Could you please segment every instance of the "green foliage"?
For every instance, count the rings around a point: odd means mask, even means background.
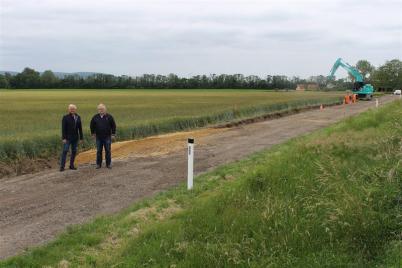
[[[388,61],[383,65],[378,68],[372,75],[372,82],[375,87],[382,91],[392,91],[396,89],[402,89],[402,61],[397,59],[393,59],[395,60]]]
[[[374,110],[308,136],[294,140],[236,163],[222,167],[215,171],[196,178],[195,190],[188,192],[183,185],[137,204],[118,215],[100,218],[86,225],[74,227],[50,244],[0,263],[0,267],[42,267],[48,265],[55,267],[65,260],[72,267],[396,267],[400,266],[402,249],[400,241],[402,226],[401,220],[402,168],[400,157],[402,152],[401,130],[402,102],[397,102],[380,109]],[[162,218],[163,212],[179,206],[179,211]],[[146,215],[143,211],[150,211],[153,215]],[[137,219],[134,215],[144,215]]]
[[[8,80],[7,80],[5,75],[0,74],[0,89],[3,88],[7,88],[9,87]]]
[[[373,72],[375,69],[375,68],[369,61],[365,60],[360,60],[356,63],[356,67],[362,75],[365,80],[369,77],[370,77]]]
[[[52,71],[48,70],[46,70],[41,74],[40,79],[41,86],[44,88],[55,88],[58,84],[60,80],[56,77]]]
[[[33,69],[26,67],[22,72],[13,77],[14,76],[8,76],[9,80],[11,77],[11,81],[8,81],[8,82],[12,88],[36,88],[40,87],[40,76],[39,72],[38,72]]]

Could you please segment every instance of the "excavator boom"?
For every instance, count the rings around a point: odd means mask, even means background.
[[[338,68],[340,67],[344,68],[347,72],[353,76],[355,80],[355,82],[364,82],[363,79],[363,77],[357,69],[349,64],[345,62],[340,58],[338,58],[331,69],[329,77],[333,78]]]
[[[365,84],[364,82],[364,78],[357,69],[344,61],[340,58],[338,58],[334,64],[328,76],[329,79],[333,79],[336,72],[339,67],[340,67],[344,68],[347,72],[353,76],[355,81],[353,89],[353,93],[358,95],[359,99],[364,99],[371,100],[373,95],[374,89],[372,85],[370,84]]]

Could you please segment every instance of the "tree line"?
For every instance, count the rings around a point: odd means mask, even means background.
[[[48,70],[41,73],[27,67],[22,72],[15,75],[8,74],[0,75],[0,88],[21,88],[25,89],[44,88],[77,88],[90,89],[119,88],[128,89],[130,88],[149,89],[153,88],[158,89],[170,88],[175,89],[203,89],[242,88],[249,88],[266,89],[273,88],[280,89],[295,88],[297,84],[305,82],[305,80],[295,77],[290,78],[283,75],[269,75],[264,78],[255,75],[245,76],[241,74],[199,75],[193,76],[189,78],[179,76],[175,74],[164,75],[146,74],[134,77],[124,75],[120,76],[99,73],[84,77],[77,74],[73,75],[67,75],[61,78],[57,77],[52,71]]]
[[[257,89],[295,89],[298,84],[315,83],[321,88],[327,88],[329,83],[334,88],[341,89],[352,88],[353,78],[328,81],[327,77],[322,75],[314,76],[304,79],[297,77],[288,77],[284,75],[269,75],[262,77],[255,75],[246,76],[241,74],[199,75],[193,76],[189,78],[184,77],[180,77],[175,74],[164,75],[148,74],[133,77],[124,75],[120,76],[99,73],[84,77],[77,74],[73,75],[66,75],[60,78],[54,74],[51,70],[47,70],[42,73],[27,67],[22,72],[15,75],[8,73],[4,75],[0,74],[0,88],[21,89],[34,89],[39,88],[58,89],[70,89],[74,88],[91,89],[104,89],[111,88],[128,89],[132,88],[145,89],[163,89],[167,88],[178,89],[222,89],[226,88]],[[402,88],[402,62],[396,59],[387,62],[383,65],[376,68],[366,60],[361,60],[357,62],[356,66],[365,78],[366,82],[373,84],[377,90],[389,91],[398,88]]]

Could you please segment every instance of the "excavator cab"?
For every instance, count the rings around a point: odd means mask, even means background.
[[[360,90],[364,85],[364,83],[362,82],[354,82],[353,89],[355,91]]]

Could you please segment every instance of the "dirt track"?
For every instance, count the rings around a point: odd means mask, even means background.
[[[43,243],[53,238],[69,225],[85,222],[97,215],[116,212],[140,199],[172,186],[186,179],[186,138],[193,135],[196,139],[195,168],[197,173],[208,171],[217,166],[243,158],[252,153],[334,123],[345,117],[359,113],[375,106],[375,101],[371,102],[360,102],[354,105],[336,106],[321,110],[313,110],[276,119],[227,129],[205,129],[198,131],[157,136],[139,141],[133,141],[115,144],[114,149],[120,158],[115,161],[113,170],[95,170],[92,164],[81,164],[78,171],[68,171],[61,173],[56,170],[50,170],[39,173],[0,180],[0,259],[22,252],[25,248]],[[80,163],[85,163],[94,156],[90,150],[79,156]],[[395,97],[387,96],[380,99],[381,104],[392,101]]]

